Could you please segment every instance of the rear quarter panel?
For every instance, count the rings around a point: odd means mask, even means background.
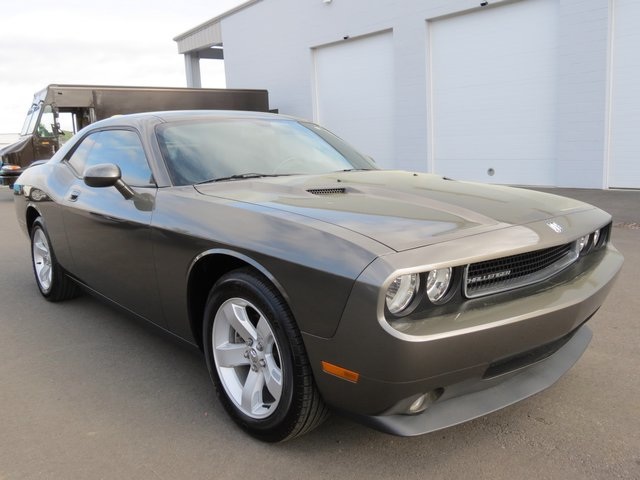
[[[18,223],[24,232],[29,236],[27,221],[28,211],[33,208],[44,221],[54,252],[59,263],[69,271],[72,267],[72,261],[68,245],[67,237],[62,216],[62,208],[68,188],[74,177],[69,168],[64,164],[48,162],[28,169],[19,177],[14,186],[14,201]],[[34,194],[34,190],[38,190],[46,195]]]

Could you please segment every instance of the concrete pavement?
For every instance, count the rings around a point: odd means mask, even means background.
[[[614,222],[618,227],[635,228],[640,228],[640,190],[604,190],[582,189],[556,188],[540,188],[533,189],[545,192],[569,197],[589,203],[599,207],[608,212],[613,216]]]

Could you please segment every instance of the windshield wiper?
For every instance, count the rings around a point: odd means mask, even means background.
[[[197,185],[201,184],[212,183],[223,181],[233,180],[252,179],[256,178],[275,177],[290,175],[291,174],[274,174],[252,173],[245,173],[241,174],[237,174],[225,177],[220,177],[211,179],[196,183]]]
[[[265,173],[240,173],[236,175],[230,175],[227,177],[221,177],[213,178],[196,183],[196,185],[200,185],[206,183],[223,182],[227,180],[243,180],[247,178],[275,177],[277,175],[269,175]]]
[[[338,170],[335,172],[343,172],[360,171],[365,171],[374,170],[371,168],[350,168],[346,169]]]

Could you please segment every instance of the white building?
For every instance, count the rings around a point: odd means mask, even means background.
[[[284,113],[314,120],[349,141],[384,167],[433,172],[454,178],[498,183],[598,188],[640,188],[640,1],[634,0],[285,0],[252,0],[175,38],[180,53],[185,55],[188,85],[199,86],[199,58],[224,58],[228,88],[267,88],[272,108]]]

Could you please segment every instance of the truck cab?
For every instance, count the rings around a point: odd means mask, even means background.
[[[18,141],[0,150],[2,165],[0,169],[0,184],[5,185],[11,185],[24,169],[36,161],[49,159],[57,150],[79,130],[95,120],[92,107],[67,107],[59,108],[47,99],[47,88],[34,95],[34,100],[28,111],[22,127]]]

